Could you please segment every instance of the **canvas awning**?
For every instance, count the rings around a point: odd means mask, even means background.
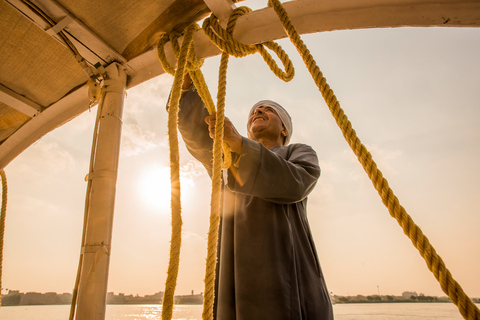
[[[44,135],[88,109],[89,105],[87,82],[89,78],[71,50],[57,35],[61,30],[91,67],[97,63],[104,67],[116,61],[126,68],[128,78],[127,87],[132,87],[164,72],[156,56],[155,44],[163,33],[180,29],[194,21],[199,21],[215,10],[217,16],[227,16],[233,0],[140,0],[136,1],[118,0],[95,1],[39,0],[0,0],[0,168],[4,167],[20,153]],[[401,0],[393,2],[386,0],[342,0],[332,1],[298,0],[283,3],[300,33],[307,33],[346,29],[416,26],[458,26],[477,27],[480,23],[480,3],[476,0]],[[254,43],[286,37],[272,9],[266,8],[249,13],[238,20],[235,36],[244,43]],[[219,50],[207,40],[201,29],[195,37],[197,56],[206,57],[219,54]]]

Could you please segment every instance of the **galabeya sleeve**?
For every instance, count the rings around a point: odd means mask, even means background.
[[[178,127],[186,146],[187,150],[199,161],[204,165],[211,177],[212,165],[212,155],[213,141],[210,137],[208,131],[208,126],[204,120],[207,115],[208,117],[208,111],[205,107],[203,102],[192,85],[191,89],[182,95],[179,106],[178,123]]]
[[[320,175],[320,169],[316,153],[310,146],[303,144],[294,144],[287,146],[275,147],[269,150],[259,143],[243,137],[242,153],[238,162],[238,167],[230,169],[228,177],[228,188],[233,192],[245,194],[261,198],[274,203],[285,204],[293,203],[301,201],[306,198],[313,189]]]

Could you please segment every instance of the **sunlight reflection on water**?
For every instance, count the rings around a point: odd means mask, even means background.
[[[457,307],[451,303],[384,303],[380,304],[338,304],[334,305],[335,320],[445,320],[462,320],[463,318],[460,314]],[[69,306],[63,305],[58,306],[26,306],[4,307],[0,308],[0,320],[64,320],[68,319],[69,311]],[[146,320],[161,319],[161,305],[108,305],[105,320]],[[202,309],[203,305],[175,305],[173,315],[173,320],[201,320]]]
[[[162,305],[138,305],[134,306],[130,305],[109,305],[107,307],[106,320],[137,320],[149,319],[147,320],[161,319]],[[173,320],[201,320],[202,305],[175,305],[173,313]]]

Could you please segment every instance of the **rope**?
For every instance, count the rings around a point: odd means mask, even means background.
[[[205,286],[203,304],[202,320],[206,320],[213,319],[213,309],[215,297],[215,281],[216,275],[215,271],[217,260],[217,252],[218,232],[220,219],[221,197],[221,177],[216,177],[222,173],[215,160],[220,156],[214,153],[214,164],[212,182],[211,207],[210,223],[208,235],[207,248],[207,256],[205,274]],[[219,73],[217,99],[217,109],[214,144],[213,150],[219,149],[214,145],[223,140],[223,133],[225,113],[226,82],[229,54],[223,51],[221,58]],[[235,9],[229,19],[226,30],[228,34],[232,34],[237,18],[243,14],[242,10]]]
[[[235,40],[229,31],[227,31],[222,28],[217,18],[213,15],[205,20],[202,27],[205,33],[216,46],[223,51],[235,57],[243,57],[250,54],[259,53],[275,75],[286,82],[290,81],[294,75],[294,70],[293,65],[287,54],[285,52],[277,43],[270,41],[261,44],[251,45],[245,45]],[[232,13],[234,24],[238,17],[251,11],[251,9],[247,7],[239,7]],[[271,49],[278,57],[282,63],[285,69],[285,72],[280,69],[275,61],[264,47]]]
[[[349,145],[359,160],[385,205],[388,209],[391,216],[397,220],[404,232],[410,239],[425,260],[429,269],[434,275],[444,291],[458,308],[464,318],[470,320],[480,320],[480,311],[466,294],[461,287],[453,278],[450,272],[427,238],[400,204],[398,199],[394,194],[388,183],[372,158],[371,154],[360,141],[335,96],[327,83],[325,78],[291,22],[284,8],[278,0],[269,0],[269,6],[273,7],[291,41],[297,49],[308,69]]]
[[[7,194],[8,192],[7,181],[5,172],[2,168],[0,171],[0,175],[2,182],[2,202],[0,220],[0,290],[2,287],[3,265],[3,257],[4,239],[5,221],[6,217],[7,199]],[[1,305],[1,293],[0,295],[0,307]]]
[[[214,103],[203,75],[200,69],[203,64],[203,60],[197,60],[192,42],[191,47],[186,54],[187,56],[186,69],[190,75],[195,87],[206,107],[210,115],[216,112]],[[161,38],[157,44],[157,51],[159,60],[160,60],[165,71],[171,75],[175,75],[175,69],[171,66],[166,57],[164,47],[167,42],[170,42],[173,50],[178,61],[180,54],[180,48],[178,44],[179,35],[174,33],[170,34],[166,34]],[[231,164],[231,154],[230,149],[226,143],[223,143],[222,146],[224,157],[222,166],[223,170],[229,168]],[[195,31],[199,29],[198,25],[194,24]],[[172,92],[173,94],[173,87]]]
[[[180,205],[180,192],[178,162],[178,141],[176,127],[178,119],[178,107],[185,68],[189,73],[196,87],[210,114],[215,113],[215,107],[202,73],[199,69],[203,63],[198,61],[195,56],[193,42],[193,32],[199,29],[198,25],[194,24],[187,27],[181,48],[178,47],[178,35],[166,35],[158,42],[158,55],[166,71],[175,75],[169,107],[169,130],[171,157],[171,165],[175,167],[171,172],[172,194],[172,236],[170,261],[162,312],[162,319],[171,319],[173,306],[173,296],[178,272],[180,244],[181,240],[179,236],[174,237],[174,229],[178,229],[175,233],[181,234],[181,224],[174,224],[174,220],[181,220],[180,211],[174,212],[176,207]],[[213,167],[211,208],[209,236],[208,234],[207,271],[213,266],[213,272],[206,271],[206,296],[212,298],[205,298],[204,301],[211,301],[213,307],[216,255],[216,240],[218,236],[219,214],[220,209],[221,189],[222,149],[225,156],[223,167],[229,168],[231,161],[231,153],[227,144],[223,142],[223,130],[224,108],[220,107],[217,111],[217,117],[213,150]],[[177,70],[173,69],[166,60],[163,47],[169,40],[177,57]],[[172,247],[176,252],[172,255]],[[175,190],[174,186],[179,186]]]
[[[174,296],[178,274],[181,243],[182,219],[181,214],[179,153],[177,127],[178,117],[178,109],[182,86],[183,79],[185,72],[187,60],[187,52],[191,49],[193,34],[196,29],[192,23],[185,31],[184,40],[180,49],[180,55],[178,59],[177,68],[174,73],[174,80],[171,97],[169,105],[168,120],[168,129],[170,153],[171,185],[172,231],[171,238],[169,263],[162,306],[162,320],[171,319],[173,314]],[[171,46],[178,45],[175,38]]]

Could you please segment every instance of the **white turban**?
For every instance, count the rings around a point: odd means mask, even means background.
[[[282,123],[287,131],[287,136],[286,136],[284,141],[284,145],[287,145],[289,142],[293,132],[293,124],[290,116],[288,113],[282,106],[275,102],[270,100],[264,100],[257,102],[251,109],[248,116],[250,119],[250,116],[254,113],[255,109],[261,106],[269,107],[273,108],[280,118],[282,122]]]

